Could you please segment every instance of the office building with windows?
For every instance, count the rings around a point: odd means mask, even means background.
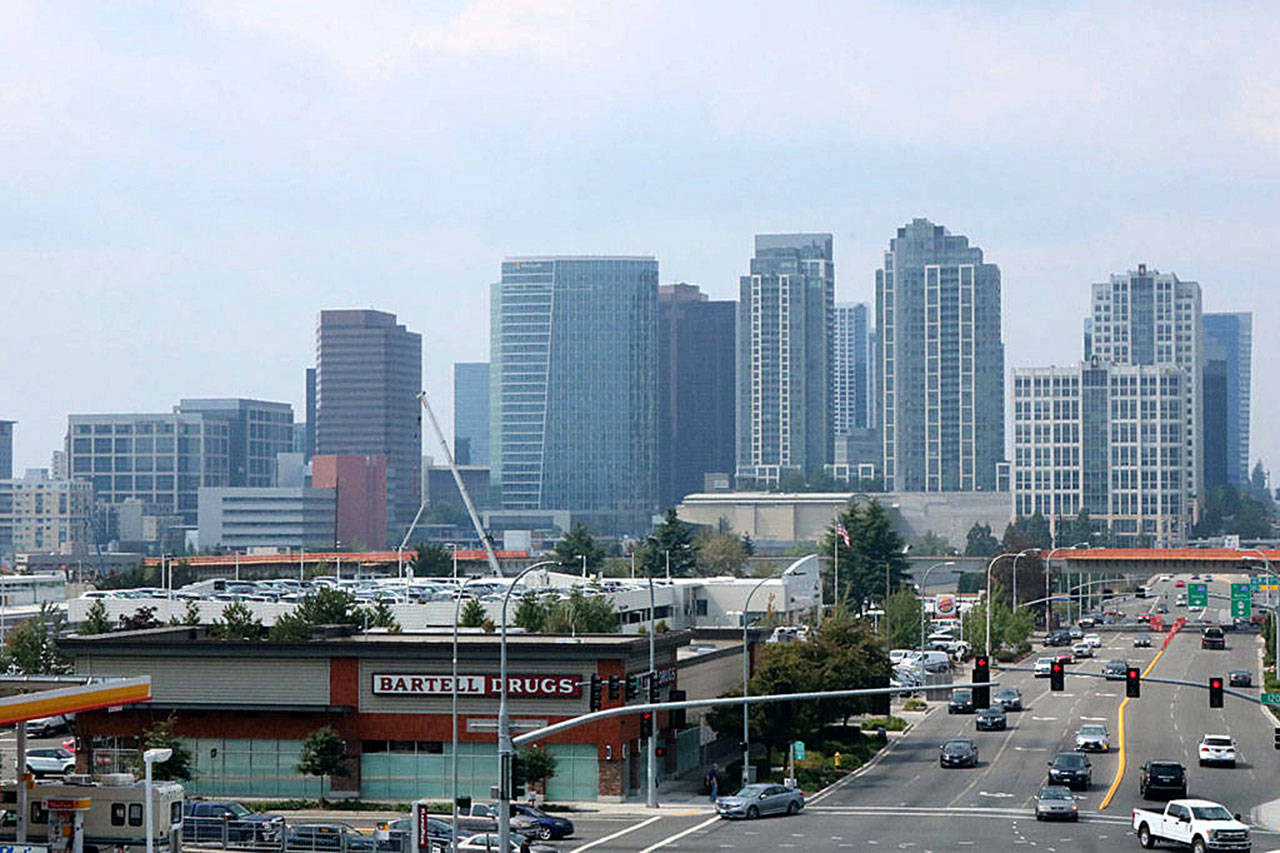
[[[552,509],[615,513],[646,513],[654,509],[656,496],[658,360],[657,355],[658,260],[648,256],[545,256],[504,259],[500,280],[491,286],[490,431],[489,457],[492,481],[503,509]]]
[[[215,398],[211,399],[182,399],[176,410],[181,413],[198,413],[211,417],[225,419],[228,425],[228,478],[231,485],[238,487],[267,487],[275,484],[277,454],[293,452],[293,410],[291,404],[238,398]]]
[[[873,356],[874,334],[871,323],[871,307],[865,303],[840,303],[835,306],[832,407],[834,435],[846,436],[875,425]]]
[[[85,546],[92,541],[89,523],[93,502],[93,489],[89,482],[51,479],[46,469],[28,469],[24,478],[0,478],[0,556],[6,561],[17,553],[48,552],[64,554],[83,553]]]
[[[735,463],[735,437],[736,303],[730,300],[711,300],[697,285],[678,283],[659,286],[658,300],[659,416],[658,445],[659,502],[663,506],[674,506],[687,494],[704,491],[707,473],[732,474]]]
[[[1249,482],[1252,350],[1252,314],[1248,312],[1206,313],[1203,317],[1205,351],[1203,365],[1204,480],[1206,489],[1225,484],[1245,487]]]
[[[997,491],[1004,452],[1004,353],[1001,322],[1001,278],[998,266],[984,261],[983,251],[941,226],[919,217],[898,230],[885,253],[883,267],[876,271],[876,398],[881,424],[885,486],[891,491]]]
[[[789,472],[818,472],[833,459],[832,408],[832,361],[835,287],[832,238],[831,234],[804,233],[757,235],[748,274],[740,277],[737,329],[737,477],[742,483],[775,484]]]
[[[398,545],[414,518],[421,503],[421,444],[422,337],[398,323],[395,314],[372,310],[327,310],[320,312],[316,333],[316,368],[315,453],[325,455],[384,455],[386,459],[387,515],[386,544]]]
[[[1132,544],[1167,546],[1184,543],[1191,520],[1185,485],[1189,448],[1184,437],[1187,373],[1174,366],[1115,364],[1095,356],[1090,362],[1064,367],[1014,369],[1014,494],[1016,515],[1044,514],[1056,534],[1058,526],[1086,511],[1093,522],[1107,526],[1117,539]]]
[[[0,479],[8,479],[12,477],[13,448],[13,428],[16,421],[6,420],[0,420]]]
[[[488,362],[468,362],[454,364],[454,457],[458,465],[488,466],[489,462],[490,399]]]
[[[1163,274],[1142,264],[1124,274],[1112,274],[1108,282],[1094,284],[1092,288],[1092,356],[1102,361],[1123,365],[1176,367],[1186,374],[1181,386],[1184,394],[1182,437],[1186,452],[1182,457],[1185,468],[1180,482],[1184,490],[1183,502],[1190,511],[1193,524],[1198,517],[1199,502],[1203,497],[1201,489],[1204,432],[1202,427],[1203,329],[1200,286],[1197,282],[1179,280],[1175,274]]]

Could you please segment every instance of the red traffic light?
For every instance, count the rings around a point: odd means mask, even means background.
[[[1210,680],[1210,685],[1211,689],[1219,689],[1222,687],[1222,683],[1221,679],[1215,678]]]
[[[975,666],[980,667],[988,667],[988,658],[984,655],[980,655],[975,658]]]
[[[1063,663],[1056,661],[1051,664],[1053,673],[1061,673],[1063,670]]]

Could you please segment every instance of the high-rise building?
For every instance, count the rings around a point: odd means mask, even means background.
[[[305,375],[305,413],[306,421],[303,428],[302,445],[300,449],[304,456],[304,461],[309,461],[315,453],[316,440],[315,436],[316,414],[316,368],[306,368]]]
[[[737,411],[736,474],[741,480],[775,485],[786,472],[818,472],[833,459],[831,380],[834,310],[833,238],[830,234],[805,233],[757,235],[748,274],[740,277],[737,329]]]
[[[1185,438],[1186,372],[1174,366],[1117,364],[1095,356],[1090,362],[1068,367],[1014,369],[1014,472],[1015,510],[1020,517],[1042,512],[1056,534],[1058,526],[1086,511],[1093,522],[1104,525],[1120,540],[1135,544],[1173,545],[1184,541],[1191,514],[1184,485],[1189,447]]]
[[[658,361],[659,389],[658,468],[658,497],[662,506],[675,506],[686,494],[703,491],[706,473],[733,473],[735,462],[736,303],[730,300],[712,301],[695,285],[680,283],[659,286]]]
[[[490,436],[489,454],[492,480],[504,508],[597,511],[613,513],[647,512],[655,506],[657,419],[657,306],[658,262],[650,256],[565,257],[549,256],[504,259],[500,280],[491,287]]]
[[[1206,313],[1203,317],[1205,351],[1203,373],[1205,386],[1203,396],[1204,438],[1204,475],[1206,488],[1227,484],[1246,487],[1249,481],[1252,343],[1252,314],[1248,312]],[[1211,375],[1214,397],[1211,401]]]
[[[488,362],[470,362],[454,364],[454,455],[458,465],[488,466],[489,462],[490,400]]]
[[[12,477],[13,446],[13,427],[16,422],[9,420],[0,420],[0,479],[8,479]]]
[[[1191,523],[1197,519],[1201,488],[1204,432],[1202,428],[1203,330],[1200,286],[1195,282],[1179,280],[1175,274],[1162,274],[1143,264],[1123,275],[1112,274],[1109,282],[1093,284],[1092,317],[1093,321],[1092,356],[1102,361],[1123,365],[1172,366],[1185,371],[1183,439],[1187,452],[1183,457],[1185,468],[1181,482]],[[1178,535],[1185,536],[1188,530],[1179,530]]]
[[[865,303],[840,303],[835,306],[833,386],[832,400],[833,430],[836,436],[849,435],[856,431],[875,426],[874,405],[874,379],[872,369],[873,333],[870,321],[870,307]]]
[[[320,313],[316,335],[316,376],[315,453],[327,455],[385,455],[387,462],[387,543],[398,545],[421,505],[421,406],[418,396],[422,388],[422,337],[399,324],[394,314],[371,310],[325,310]]]
[[[177,408],[178,413],[201,413],[207,416],[224,418],[228,425],[228,479],[232,487],[267,487],[274,484],[277,453],[287,453],[293,451],[293,410],[290,404],[238,398],[216,398],[212,399],[182,399]]]
[[[349,456],[317,455],[312,458],[312,487],[319,489],[331,489],[335,496],[335,536],[338,547],[348,550],[360,550],[372,547],[373,543],[379,542],[387,529],[387,468],[386,457],[382,455]]]
[[[951,234],[946,228],[919,217],[897,231],[884,256],[884,266],[876,272],[876,323],[877,337],[876,394],[881,424],[885,486],[890,491],[994,491],[1000,487],[998,472],[1004,458],[1004,349],[1002,340],[1000,274],[998,266],[984,262],[982,250],[970,245],[967,237]]]

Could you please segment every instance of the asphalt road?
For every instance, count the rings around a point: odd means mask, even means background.
[[[975,732],[972,715],[948,715],[942,702],[878,760],[833,789],[811,797],[805,812],[795,817],[732,822],[703,817],[649,819],[622,835],[596,844],[561,844],[562,850],[588,849],[650,853],[657,850],[818,850],[890,848],[916,850],[1010,850],[1025,846],[1050,851],[1092,851],[1138,849],[1129,825],[1132,807],[1162,807],[1138,798],[1138,768],[1150,758],[1178,760],[1188,766],[1191,794],[1217,800],[1256,824],[1269,802],[1280,796],[1280,756],[1272,747],[1272,724],[1257,706],[1227,695],[1224,709],[1209,709],[1207,689],[1144,683],[1141,697],[1127,702],[1123,769],[1118,741],[1118,713],[1124,698],[1124,682],[1068,676],[1064,693],[1051,693],[1047,679],[1034,679],[1031,674],[1003,671],[993,677],[1022,689],[1026,710],[1011,714],[1008,732]],[[1191,680],[1207,686],[1209,675],[1226,676],[1231,669],[1248,669],[1260,681],[1257,633],[1229,633],[1226,651],[1200,650],[1198,612],[1175,607],[1173,582],[1164,582],[1153,590],[1171,607],[1168,622],[1182,614],[1193,620],[1159,657],[1149,675]],[[1072,749],[1076,728],[1088,722],[1106,724],[1112,739],[1112,751],[1092,756],[1093,785],[1080,795],[1081,819],[1077,824],[1036,822],[1031,799],[1046,777],[1046,763],[1058,752]],[[1162,635],[1153,634],[1153,649],[1133,649],[1134,632],[1099,632],[1105,644],[1093,660],[1074,664],[1068,669],[1098,672],[1108,659],[1122,659],[1146,669],[1160,652]],[[1195,747],[1204,733],[1231,734],[1239,744],[1241,759],[1236,769],[1198,768]],[[937,760],[939,744],[953,736],[970,736],[979,744],[980,764],[977,769],[941,769]],[[1255,850],[1280,849],[1280,834],[1255,829]],[[1130,612],[1150,609],[1161,598],[1128,601],[1120,606]],[[1210,592],[1227,595],[1230,577],[1214,576]],[[1211,598],[1210,621],[1217,621],[1220,602]],[[1104,808],[1105,795],[1118,777],[1114,795]]]

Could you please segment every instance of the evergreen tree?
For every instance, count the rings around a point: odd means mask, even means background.
[[[663,522],[656,526],[652,535],[645,540],[638,553],[638,561],[647,577],[665,577],[668,557],[670,562],[670,573],[672,577],[685,577],[693,575],[696,565],[696,551],[694,547],[692,527],[679,519],[674,508],[668,508]]]
[[[991,557],[1000,550],[1001,544],[992,533],[990,525],[975,523],[968,532],[964,556],[971,557]]]
[[[144,749],[172,749],[172,754],[168,760],[153,764],[152,775],[154,780],[188,782],[195,776],[195,757],[189,746],[175,735],[174,728],[176,720],[171,716],[165,720],[154,723],[144,733]]]
[[[605,557],[605,551],[596,541],[585,524],[577,523],[556,543],[554,550],[556,558],[567,572],[577,572],[582,570],[584,555],[586,559],[586,570],[591,573],[600,567]]]
[[[299,772],[316,777],[321,780],[321,790],[320,801],[323,807],[325,800],[323,793],[323,778],[327,776],[331,777],[343,771],[347,759],[345,742],[334,728],[325,726],[310,733],[304,740],[296,768]]]
[[[480,601],[474,598],[469,598],[462,608],[459,619],[459,626],[472,628],[481,627],[487,618],[487,613]]]
[[[65,617],[47,603],[42,605],[38,613],[11,630],[5,638],[5,669],[23,675],[65,674],[70,671],[71,662],[67,655],[60,649],[57,641],[65,629]]]
[[[86,612],[86,619],[79,632],[84,635],[96,635],[108,633],[113,629],[108,618],[103,600],[99,598],[94,600]]]
[[[523,594],[513,617],[513,624],[529,633],[540,633],[544,632],[548,611],[548,607],[536,592],[531,591]]]
[[[242,602],[236,601],[224,607],[220,617],[214,620],[209,629],[208,634],[211,638],[229,640],[256,639],[262,635],[263,626],[259,618]]]
[[[414,546],[416,550],[408,563],[416,577],[433,577],[452,576],[453,564],[453,556],[451,551],[442,544],[434,543],[420,543]]]
[[[905,556],[903,540],[893,529],[887,513],[877,499],[863,504],[851,499],[849,504],[828,527],[821,544],[822,553],[830,554],[838,538],[840,600],[837,604],[848,604],[853,611],[862,612],[866,601],[883,602],[887,595],[904,582],[909,566]],[[849,538],[848,546],[837,534],[837,523],[843,524]]]

